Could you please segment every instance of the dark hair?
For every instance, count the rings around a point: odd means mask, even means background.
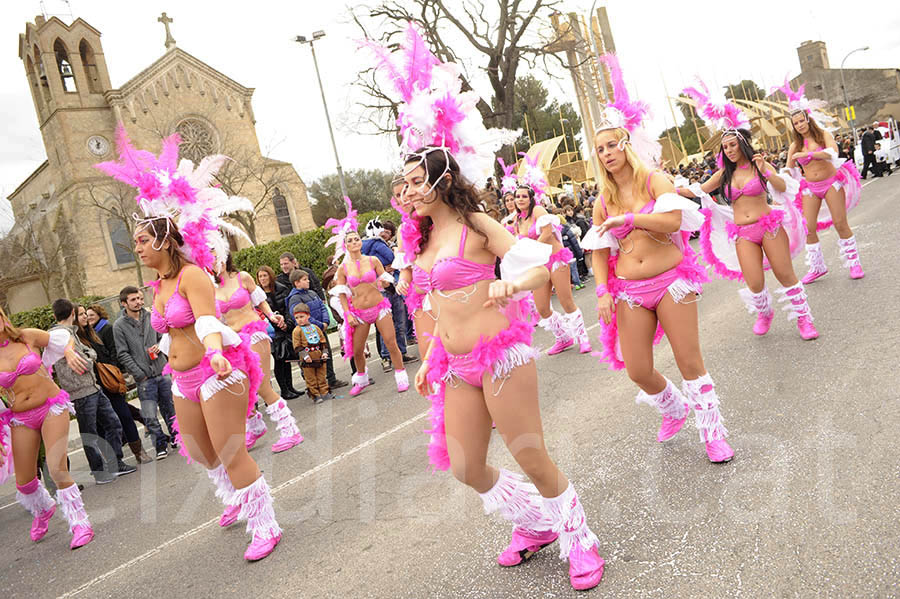
[[[95,303],[88,306],[85,308],[93,311],[102,319],[108,320],[109,318],[108,312],[100,305]]]
[[[517,186],[516,190],[523,189],[528,191],[530,201],[527,213],[527,216],[523,217],[526,219],[531,218],[534,209],[536,205],[535,193],[533,189],[527,185],[521,184]]]
[[[737,139],[740,151],[749,162],[752,168],[758,176],[764,190],[766,189],[766,181],[762,174],[752,161],[753,157],[755,153],[749,141],[751,136],[750,131],[746,129],[738,129],[737,131],[731,130],[723,134],[720,144],[719,158],[722,162],[723,168],[723,176],[721,181],[723,197],[725,197],[729,204],[733,201],[731,194],[731,184],[737,164],[729,160],[724,151],[723,146],[725,138],[729,136],[733,136]]]
[[[306,278],[310,278],[307,272],[303,270],[298,268],[291,271],[290,276],[289,274],[289,279],[292,284],[300,280],[305,277]]]
[[[793,123],[793,117],[797,114],[803,114],[805,117],[809,127],[809,133],[818,145],[825,146],[825,135],[823,130],[818,125],[809,115],[806,111],[801,109],[793,111],[790,114],[791,123],[793,135],[793,140],[797,145],[798,149],[802,148],[803,144],[803,136],[796,129]]]
[[[73,303],[67,299],[61,298],[54,301],[52,305],[52,310],[57,323],[68,318],[73,314],[75,308]]]
[[[235,268],[233,263],[232,254],[229,252],[225,261],[225,273],[238,273],[239,271]]]
[[[273,269],[267,265],[261,265],[257,270],[257,283],[265,292],[270,292],[275,290],[276,275]],[[268,289],[260,283],[258,275],[261,271],[265,272],[269,275],[271,289]]]
[[[292,261],[295,261],[296,259],[293,253],[289,252],[284,252],[279,256],[279,260],[284,259],[282,258],[287,258]]]
[[[82,326],[78,321],[76,312],[76,335],[81,341],[87,345],[97,344],[102,346],[102,342],[90,324]],[[74,309],[82,308],[86,308],[80,305],[76,305]]]
[[[141,291],[137,287],[133,286],[127,286],[122,288],[119,294],[119,300],[120,304],[126,303],[128,296],[132,294],[138,293]]]
[[[428,182],[432,186],[436,196],[445,204],[456,211],[463,223],[471,230],[482,236],[486,243],[488,238],[472,221],[470,215],[474,213],[484,213],[477,189],[461,173],[458,164],[448,150],[421,148],[406,157],[405,164],[421,163],[425,170]],[[421,237],[420,251],[424,250],[429,240],[433,222],[429,216],[417,220]],[[445,178],[447,174],[451,175],[449,181]]]
[[[382,228],[390,232],[392,236],[396,235],[396,230],[397,232],[396,226],[393,221],[386,220],[382,222]]]
[[[310,309],[306,303],[300,302],[294,306],[292,310],[292,314],[295,314],[299,312],[310,314]]]
[[[172,268],[168,273],[160,274],[158,278],[164,278],[171,277],[178,273],[189,262],[179,250],[184,244],[184,240],[175,223],[170,219],[166,217],[159,217],[148,221],[140,230],[145,230],[149,232],[157,243],[161,245],[167,240],[170,241],[168,248],[164,250],[169,256]]]

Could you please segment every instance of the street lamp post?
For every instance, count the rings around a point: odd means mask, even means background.
[[[855,49],[848,53],[843,59],[840,66],[841,84],[845,105],[849,113],[850,106],[846,89],[843,70],[844,64],[848,57],[853,54],[860,51],[865,51],[869,49],[869,46],[859,48]],[[848,114],[848,120],[849,120],[854,139],[854,152],[855,154],[855,149],[859,142],[855,125],[855,119],[850,119]]]
[[[342,196],[348,196],[342,168],[340,161],[331,123],[326,100],[315,53],[314,45],[314,41],[322,38],[326,35],[324,31],[320,30],[313,32],[312,39],[307,39],[305,36],[299,35],[295,38],[295,41],[303,44],[308,43],[310,47],[315,68],[318,83],[320,88],[326,120],[336,161],[336,168],[339,178]]]

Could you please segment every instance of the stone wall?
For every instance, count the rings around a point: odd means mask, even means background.
[[[876,118],[880,120],[890,116],[900,121],[900,69],[848,69],[843,70],[848,100],[855,108],[857,125],[871,124]],[[806,84],[805,93],[809,99],[819,98],[826,101],[830,110],[843,115],[844,99],[841,84],[841,69],[814,69],[803,73],[792,81],[794,89],[800,84]]]

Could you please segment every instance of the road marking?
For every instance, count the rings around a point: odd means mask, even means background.
[[[96,577],[73,590],[59,596],[59,599],[63,599],[75,596],[122,571],[127,569],[156,555],[165,549],[199,533],[217,522],[219,517],[207,521],[108,571]],[[272,488],[273,495],[296,484],[305,479],[403,429],[427,416],[427,410],[370,439],[304,472],[299,475]],[[587,331],[597,327],[599,322],[586,328]],[[542,352],[541,357],[547,354]]]

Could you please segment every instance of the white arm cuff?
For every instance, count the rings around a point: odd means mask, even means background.
[[[338,295],[333,295],[329,301],[329,304],[336,313],[341,316],[342,320],[344,318],[343,313],[344,313],[343,308],[339,299]]]
[[[391,265],[395,269],[402,270],[411,266],[411,264],[407,260],[404,253],[400,250],[395,252],[395,257]]]
[[[267,301],[267,296],[265,292],[261,287],[257,286],[254,290],[250,295],[251,301],[254,306],[258,306],[263,302]]]
[[[652,213],[662,213],[676,211],[681,211],[682,217],[680,230],[687,231],[694,231],[699,230],[704,221],[704,216],[699,211],[700,206],[695,202],[691,200],[674,193],[669,192],[661,195],[657,198]]]
[[[505,254],[500,263],[501,280],[513,281],[530,269],[539,266],[545,266],[549,260],[552,252],[552,246],[527,238],[523,238],[516,241]]]
[[[352,291],[349,286],[343,285],[335,285],[329,292],[333,297],[337,297],[342,294],[348,296],[348,297],[352,296]]]
[[[384,272],[377,278],[381,281],[387,285],[394,284],[394,279],[392,273]]]
[[[557,215],[549,214],[545,214],[540,217],[536,220],[535,227],[538,231],[549,224],[557,226],[560,224],[560,220]]]
[[[194,325],[197,336],[202,342],[208,335],[216,333],[220,333],[222,337],[222,342],[223,346],[235,346],[240,345],[241,341],[239,335],[213,316],[205,315],[197,318]]]
[[[71,334],[65,329],[60,328],[49,331],[49,341],[48,345],[42,352],[42,362],[45,367],[49,368],[59,360],[64,357],[65,350],[71,338]]]
[[[596,250],[609,249],[614,252],[618,250],[618,246],[615,238],[610,231],[606,231],[602,236],[599,233],[600,226],[592,226],[588,231],[580,242],[581,247],[585,250]]]

